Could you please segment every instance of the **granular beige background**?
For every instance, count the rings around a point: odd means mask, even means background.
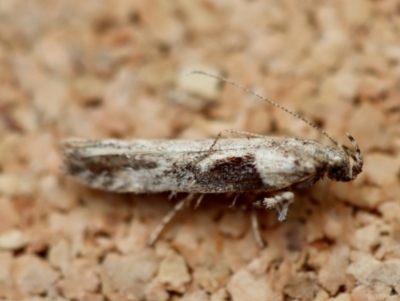
[[[8,300],[205,300],[262,301],[298,300],[339,301],[400,300],[400,156],[400,3],[395,0],[296,1],[292,0],[139,1],[119,0],[0,0],[0,298]],[[341,143],[348,143],[345,131],[357,139],[365,157],[364,172],[353,183],[335,183],[327,179],[308,189],[298,192],[286,223],[278,223],[273,211],[259,211],[262,235],[268,246],[262,250],[257,247],[250,230],[249,211],[229,208],[230,196],[211,196],[196,210],[188,209],[175,220],[153,248],[146,247],[146,238],[173,205],[167,195],[118,195],[86,188],[62,174],[59,141],[71,136],[95,139],[108,138],[214,138],[223,129],[231,128],[269,135],[301,136],[329,143],[321,134],[293,117],[229,85],[222,85],[200,76],[185,77],[186,73],[195,69],[223,75],[279,103],[317,123]]]

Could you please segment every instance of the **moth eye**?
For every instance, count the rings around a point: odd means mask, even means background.
[[[331,171],[332,174],[338,174],[340,170],[339,167],[331,167],[330,171]]]
[[[328,174],[329,178],[334,179],[339,179],[343,177],[343,168],[340,166],[331,166],[328,171]]]

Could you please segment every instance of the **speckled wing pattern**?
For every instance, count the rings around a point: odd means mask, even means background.
[[[301,188],[312,185],[325,174],[332,157],[341,155],[336,148],[332,148],[313,140],[298,138],[288,138],[267,137],[257,138],[219,139],[210,150],[215,140],[125,140],[101,140],[97,141],[80,139],[69,139],[63,142],[63,148],[65,156],[65,169],[68,174],[76,178],[83,183],[94,188],[117,192],[148,193],[154,193],[166,191],[196,193],[216,193],[258,191],[272,192],[297,185]]]

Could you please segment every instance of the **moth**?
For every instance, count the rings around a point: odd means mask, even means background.
[[[172,218],[174,214],[197,196],[201,199],[206,194],[215,194],[256,192],[268,193],[268,197],[256,202],[257,205],[276,209],[279,221],[286,220],[289,207],[294,199],[293,190],[310,187],[326,175],[332,180],[346,182],[354,180],[363,168],[363,157],[359,147],[351,135],[346,134],[355,149],[351,149],[339,144],[324,131],[297,114],[223,77],[207,74],[196,70],[195,73],[213,77],[233,85],[264,100],[302,120],[318,130],[332,141],[336,147],[331,147],[314,140],[302,138],[289,138],[271,137],[231,130],[226,130],[238,134],[246,138],[222,138],[220,133],[216,139],[196,140],[146,140],[142,139],[124,140],[103,140],[67,139],[62,144],[64,155],[64,169],[68,175],[93,188],[120,193],[151,193],[168,192],[177,193],[181,192],[188,193],[187,197],[177,204],[172,212],[166,217],[150,238],[151,244],[155,241],[164,227]],[[259,244],[261,239],[256,237]]]

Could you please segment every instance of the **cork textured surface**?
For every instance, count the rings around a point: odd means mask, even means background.
[[[400,13],[399,1],[393,0],[311,1],[271,0],[168,1],[156,0],[64,0],[46,1],[0,0],[0,300],[96,300],[212,301],[233,300],[271,301],[298,300],[337,301],[400,300]],[[222,75],[300,114],[320,126],[339,142],[348,145],[346,131],[356,139],[364,155],[364,170],[353,183],[337,183],[326,179],[309,188],[297,192],[286,223],[279,223],[273,210],[257,210],[266,247],[259,249],[251,232],[249,211],[239,206],[229,208],[233,195],[207,196],[198,209],[189,208],[176,217],[152,248],[145,245],[150,233],[183,195],[169,202],[167,194],[144,195],[116,194],[84,187],[63,174],[59,141],[71,137],[92,139],[169,138],[201,139],[215,138],[222,129],[232,129],[266,135],[310,138],[331,145],[329,140],[303,122],[236,88],[205,77],[185,75],[194,69]]]

